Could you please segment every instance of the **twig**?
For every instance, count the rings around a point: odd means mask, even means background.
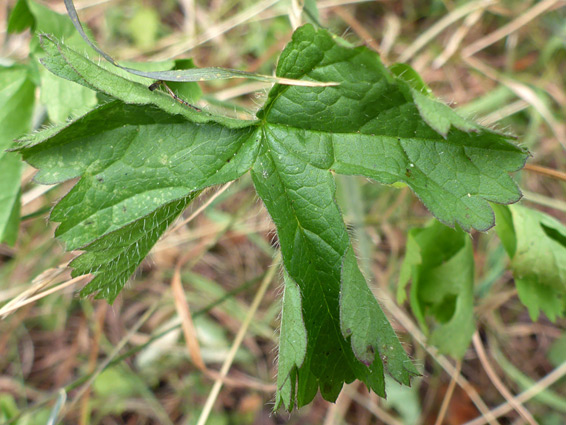
[[[554,178],[559,180],[566,181],[566,172],[564,172],[534,164],[526,164],[523,170],[531,171],[543,175]]]

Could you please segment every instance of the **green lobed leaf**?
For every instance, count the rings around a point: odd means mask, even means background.
[[[342,334],[346,337],[350,336],[352,348],[357,358],[368,366],[373,364],[379,368],[382,360],[388,371],[397,381],[406,385],[410,385],[410,378],[418,373],[407,356],[391,326],[368,286],[364,277],[360,271],[353,251],[350,247],[346,252],[343,260],[340,293],[340,318]],[[376,357],[376,349],[380,356]]]
[[[335,401],[344,383],[359,379],[378,394],[385,397],[382,358],[391,376],[408,385],[410,376],[418,373],[402,349],[398,350],[398,344],[389,344],[391,336],[395,337],[388,322],[370,323],[355,323],[349,308],[359,295],[352,293],[366,286],[362,293],[367,310],[373,311],[372,317],[381,317],[379,306],[367,287],[353,268],[357,269],[357,264],[351,262],[351,257],[344,258],[351,246],[342,218],[334,199],[335,183],[331,172],[314,164],[310,164],[290,149],[289,142],[293,143],[293,132],[283,132],[280,128],[264,125],[264,137],[259,155],[252,170],[252,177],[257,192],[264,202],[277,228],[285,269],[301,289],[304,322],[308,337],[307,352],[303,364],[296,372],[296,394],[291,394],[291,403],[300,407],[310,402],[319,390],[325,399]],[[349,293],[341,309],[340,302],[341,290]],[[345,320],[344,331],[340,321]],[[343,264],[347,264],[343,275]]]
[[[338,84],[334,82],[321,83],[315,81],[313,82],[299,81],[287,78],[276,77],[238,70],[215,67],[205,68],[181,69],[161,71],[148,71],[122,66],[114,59],[95,45],[90,39],[85,32],[80,21],[72,0],[64,0],[67,11],[75,28],[86,43],[106,60],[114,66],[132,74],[151,79],[157,80],[181,82],[192,82],[216,80],[222,79],[243,78],[272,83],[308,86],[321,86],[334,85]]]
[[[79,273],[97,274],[88,290],[113,299],[137,264],[169,222],[183,207],[183,200],[207,186],[229,181],[250,170],[258,194],[263,200],[276,225],[289,289],[289,306],[284,315],[277,402],[289,408],[308,404],[319,390],[326,400],[335,400],[344,384],[358,378],[379,395],[385,396],[384,369],[404,385],[418,373],[401,346],[359,270],[345,226],[336,202],[333,172],[364,175],[386,184],[400,182],[409,185],[435,215],[448,224],[483,230],[493,225],[493,213],[487,201],[509,203],[518,200],[521,193],[507,173],[521,167],[528,153],[511,143],[509,138],[462,119],[448,107],[424,95],[402,79],[391,74],[368,48],[350,48],[341,39],[308,25],[298,29],[281,56],[277,71],[279,77],[318,82],[341,81],[340,86],[308,87],[274,85],[257,121],[235,120],[187,108],[163,93],[149,91],[146,86],[104,69],[51,37],[43,37],[44,65],[55,74],[120,100],[101,106],[70,123],[50,128],[24,139],[20,148],[26,160],[40,169],[37,180],[49,184],[80,176],[78,183],[54,208],[51,218],[61,223],[56,233],[70,249],[82,247],[88,252],[73,263]],[[427,307],[443,321],[448,336],[461,324],[467,336],[470,323],[467,307],[471,299],[466,280],[452,318],[439,316],[434,297]],[[451,270],[464,265],[469,276],[468,247],[460,242],[465,235],[461,233]],[[306,350],[292,342],[306,331]],[[152,222],[157,230],[144,240],[142,232]],[[445,281],[444,294],[450,294],[452,281]],[[120,275],[118,282],[112,282],[112,275]]]
[[[71,276],[75,277],[91,273],[95,276],[81,291],[82,296],[95,293],[97,298],[105,298],[111,303],[113,302],[127,281],[171,223],[180,215],[191,201],[197,197],[200,191],[190,193],[185,197],[160,206],[154,211],[110,233],[84,247],[84,253],[72,261],[70,265],[74,269]]]
[[[73,189],[54,207],[50,219],[61,223],[55,234],[67,244],[69,250],[76,249],[145,215],[165,204],[208,186],[225,183],[239,177],[251,167],[257,151],[256,131],[254,127],[231,129],[218,124],[203,126],[187,121],[182,116],[168,114],[156,108],[125,104],[115,101],[99,107],[65,126],[32,136],[34,140],[23,152],[24,159],[40,171],[35,178],[36,182],[51,184],[82,176]]]
[[[309,88],[277,86],[271,91],[266,105],[258,116],[272,125],[279,124],[284,128],[293,127],[295,143],[292,150],[311,162],[320,160],[321,151],[325,152],[324,165],[339,173],[363,175],[386,184],[402,182],[408,185],[439,220],[453,227],[457,223],[464,229],[486,230],[494,225],[494,217],[488,201],[506,204],[518,201],[522,195],[508,173],[521,168],[527,157],[527,152],[512,143],[508,137],[483,128],[460,117],[447,106],[419,93],[404,81],[391,75],[381,63],[377,54],[364,47],[353,49],[343,47],[324,30],[316,30],[311,26],[305,26],[295,32],[293,39],[281,55],[277,71],[278,75],[322,81],[338,80],[342,83],[338,87]]]
[[[432,316],[436,323],[429,337],[429,343],[435,346],[442,352],[461,359],[468,348],[475,329],[475,321],[473,312],[474,268],[473,249],[469,235],[460,230],[453,230],[435,220],[429,227],[412,229],[409,233],[406,255],[402,268],[405,272],[400,275],[399,289],[403,292],[408,279],[407,270],[409,270],[412,281],[410,292],[411,307],[422,328],[429,334],[427,317]]]
[[[302,366],[307,352],[307,332],[304,323],[300,288],[298,286],[286,272],[284,274],[284,292],[282,306],[281,327],[279,345],[279,357],[277,383],[277,391],[275,405],[276,410],[282,403],[288,411],[293,410],[296,379],[296,370]]]
[[[517,205],[508,207],[494,205],[498,222],[496,229],[511,260],[510,266],[512,270],[520,301],[526,306],[533,321],[537,320],[542,310],[552,322],[559,317],[564,317],[566,310],[566,226],[555,219],[541,212]]]

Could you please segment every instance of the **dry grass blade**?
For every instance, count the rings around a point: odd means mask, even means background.
[[[298,0],[291,0],[290,4],[288,7],[288,15],[291,26],[295,31],[302,23],[302,19],[303,5],[301,0],[301,5]]]
[[[0,309],[0,317],[7,313],[12,307],[21,303],[45,287],[52,283],[60,275],[65,271],[68,263],[64,263],[55,268],[47,269],[39,275],[34,278],[30,287],[18,295]],[[14,312],[17,308],[13,310]]]
[[[39,185],[22,194],[21,201],[21,205],[24,206],[30,203],[56,187],[58,185]]]
[[[523,100],[518,100],[497,110],[490,114],[483,117],[478,121],[483,125],[487,127],[493,125],[501,120],[521,111],[529,107],[529,103]]]
[[[258,3],[220,23],[209,28],[202,34],[196,36],[185,41],[180,42],[164,50],[152,58],[154,60],[162,60],[172,58],[189,51],[197,46],[217,37],[242,24],[248,21],[270,7],[280,1],[278,0],[265,0]]]
[[[499,392],[507,401],[512,408],[527,422],[532,425],[538,425],[538,423],[527,409],[514,399],[510,391],[501,380],[489,362],[488,358],[478,332],[476,331],[472,337],[473,344],[479,359],[486,373],[493,384]]]
[[[523,189],[523,193],[524,199],[533,203],[552,208],[558,211],[566,212],[566,202],[561,200],[542,195],[534,192],[528,191]]]
[[[195,36],[196,26],[196,13],[195,0],[181,0],[180,3],[183,9],[184,15],[184,32],[187,36],[189,40],[193,40]]]
[[[388,0],[327,0],[323,1],[317,2],[317,7],[319,11],[322,10],[332,8],[339,6],[352,5],[362,3],[369,3],[379,1],[384,2]],[[266,10],[251,21],[262,20],[267,20],[282,16],[286,16],[286,14],[278,10]]]
[[[17,302],[12,301],[4,306],[0,310],[0,318],[4,319],[8,314],[12,313],[17,310],[24,306],[34,302],[51,294],[60,291],[81,281],[91,277],[91,275],[84,275],[69,280],[29,298],[25,297],[21,295],[17,297]]]
[[[566,375],[566,362],[564,362],[550,373],[540,380],[537,383],[513,398],[513,401],[517,403],[524,403],[537,395]],[[514,409],[508,401],[489,412],[490,416],[495,417],[499,417],[508,413]],[[487,422],[484,416],[475,419],[462,425],[483,425]]]
[[[223,380],[227,375],[236,354],[243,340],[249,326],[257,309],[277,271],[280,260],[280,253],[270,267],[263,280],[254,298],[246,316],[235,338],[231,348],[220,370],[220,375],[215,382],[211,391],[207,399],[200,416],[197,425],[205,425],[222,386]]]
[[[410,59],[421,49],[443,31],[451,25],[471,13],[479,9],[482,9],[494,3],[494,0],[482,0],[480,1],[470,2],[461,7],[456,9],[448,14],[420,35],[403,53],[399,58],[398,62],[406,62]]]
[[[224,385],[237,388],[249,388],[270,393],[275,392],[276,386],[272,384],[267,384],[248,377],[243,377],[234,378],[222,375],[214,370],[208,369],[202,357],[196,329],[191,314],[189,305],[186,299],[182,284],[180,271],[183,265],[194,257],[192,253],[188,253],[177,262],[171,284],[172,291],[177,312],[180,318],[187,349],[195,366],[208,377],[214,380],[221,380]]]
[[[506,76],[501,75],[494,69],[490,67],[481,61],[474,57],[468,57],[464,59],[468,65],[477,70],[489,78],[502,84],[507,87],[519,97],[534,107],[547,123],[560,144],[566,149],[566,129],[554,117],[552,113],[531,88]]]
[[[562,6],[566,5],[565,0],[545,0],[537,4],[517,18],[511,22],[495,31],[485,36],[468,46],[461,52],[464,57],[470,56],[485,48],[516,31],[529,22],[556,5],[562,2]]]
[[[94,373],[96,366],[96,362],[99,351],[100,340],[103,333],[104,321],[108,308],[108,304],[104,302],[99,305],[99,307],[95,314],[95,324],[93,340],[90,349],[88,361],[88,369],[89,373]],[[89,387],[85,392],[84,396],[81,401],[79,413],[79,425],[88,425],[90,420],[90,398],[91,392]]]
[[[342,391],[338,397],[334,404],[331,405],[326,414],[324,421],[322,425],[335,425],[342,424],[345,416],[349,408],[352,403],[352,399],[347,392]]]
[[[553,178],[559,180],[566,181],[566,172],[559,171],[538,165],[532,164],[526,164],[524,168],[525,170],[533,172]]]
[[[181,281],[180,271],[181,263],[179,262],[175,268],[173,277],[171,281],[171,287],[177,312],[180,318],[184,336],[188,351],[195,366],[202,371],[206,371],[206,366],[202,358],[200,347],[197,337],[196,330],[193,322],[188,303],[185,296]]]
[[[93,374],[89,378],[80,388],[75,395],[73,401],[69,404],[65,410],[65,412],[69,412],[73,409],[75,404],[83,397],[94,381],[106,368],[138,331],[144,323],[148,320],[161,304],[161,299],[157,299],[138,320],[123,338],[119,342],[105,360],[98,366]],[[168,418],[164,418],[169,425],[171,423]],[[64,412],[62,416],[66,415]]]
[[[380,46],[380,53],[384,62],[387,62],[387,58],[396,40],[400,33],[401,28],[401,24],[400,20],[397,16],[392,14],[389,14],[384,17],[385,26]]]
[[[345,9],[341,6],[337,6],[332,9],[333,12],[342,19],[345,23],[351,27],[354,32],[358,35],[363,42],[367,44],[370,48],[379,53],[380,52],[380,48],[374,38],[364,26],[363,24],[359,22],[356,18]]]
[[[454,373],[451,378],[451,380],[442,403],[436,420],[434,425],[442,425],[452,398],[454,391],[456,385],[457,379],[461,372],[462,363],[461,359],[458,359]]]
[[[270,84],[261,82],[254,82],[252,83],[242,84],[237,86],[228,88],[217,92],[214,95],[215,98],[220,101],[225,101],[245,95],[264,90],[268,90],[271,86]]]
[[[433,61],[432,66],[437,69],[443,66],[458,49],[471,28],[477,23],[482,16],[486,8],[480,8],[467,16],[462,24],[458,28],[450,39],[443,52]]]

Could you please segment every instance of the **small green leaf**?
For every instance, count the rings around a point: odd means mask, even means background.
[[[415,267],[422,263],[422,258],[420,252],[420,247],[415,237],[419,232],[415,230],[408,233],[405,249],[405,257],[401,267],[397,291],[397,300],[398,304],[402,304],[407,300],[406,291],[406,286],[410,281],[413,271],[413,267]]]
[[[319,27],[323,27],[320,23],[320,18],[318,8],[316,2],[316,0],[304,0],[303,8],[303,12],[307,17],[310,22],[318,26]]]
[[[169,115],[155,108],[130,105],[115,100],[98,108],[64,126],[33,135],[23,153],[24,159],[40,170],[34,180],[44,184],[53,184],[79,176],[83,177],[52,211],[50,219],[61,223],[56,232],[70,250],[76,249],[141,217],[172,201],[182,198],[205,187],[233,180],[247,171],[255,158],[257,147],[255,126],[232,130],[218,124],[203,126],[186,121],[182,116]]]
[[[6,149],[12,146],[13,140],[31,130],[31,123],[34,104],[34,95],[35,87],[29,77],[28,68],[16,66],[8,68],[0,68],[0,126],[1,130],[0,135],[0,242],[5,242],[11,245],[15,243],[18,233],[20,204],[20,180],[22,164],[19,158],[14,154],[5,152]]]
[[[20,182],[22,163],[19,157],[12,153],[6,153],[0,152],[0,243],[4,242],[9,245],[14,245],[17,238],[20,220]]]
[[[563,317],[566,312],[566,227],[555,219],[541,212],[517,205],[508,207],[498,206],[496,210],[498,223],[496,229],[511,260],[511,265],[520,300],[528,309],[530,317],[533,321],[537,320],[541,310],[545,313],[551,321],[555,321],[557,317]]]
[[[464,355],[470,343],[475,327],[473,308],[474,269],[473,251],[470,236],[459,230],[453,230],[435,221],[429,227],[410,230],[409,239],[414,242],[409,245],[403,269],[411,269],[412,281],[410,300],[412,309],[423,328],[428,333],[427,316],[435,317],[436,323],[428,341],[442,352],[460,358]],[[404,286],[406,279],[406,274],[400,278],[400,287]]]
[[[30,10],[28,5],[27,0],[18,0],[11,12],[8,21],[7,32],[11,34],[16,33],[22,32],[28,28],[32,27],[34,23],[34,18]]]
[[[434,99],[417,91],[413,91],[413,98],[421,116],[429,126],[445,138],[447,138],[449,132],[452,127],[466,133],[482,131],[480,126],[461,117],[452,109],[445,104]]]
[[[391,75],[381,63],[377,54],[364,47],[352,49],[341,46],[324,30],[317,30],[308,25],[298,29],[282,54],[278,66],[277,74],[291,78],[324,81],[340,80],[340,87],[308,88],[276,85],[270,93],[267,103],[257,116],[273,125],[277,124],[295,134],[295,142],[292,150],[310,162],[319,161],[325,154],[324,165],[339,173],[363,175],[386,184],[402,182],[408,185],[439,220],[450,226],[458,224],[465,230],[471,229],[486,230],[494,225],[494,217],[488,201],[506,204],[518,201],[522,195],[508,173],[523,167],[528,152],[512,144],[509,137],[492,132],[460,117],[447,106],[419,93],[402,80]]]
[[[112,303],[130,277],[168,227],[184,210],[187,206],[201,192],[194,192],[183,198],[158,207],[155,211],[128,224],[110,233],[82,248],[85,252],[71,262],[70,266],[74,269],[71,276],[75,277],[91,273],[96,277],[82,289],[81,294],[83,296],[95,293],[97,298],[104,298]]]
[[[13,139],[24,134],[30,130],[32,114],[34,105],[34,95],[35,87],[29,77],[29,70],[25,67],[15,66],[8,68],[0,68],[0,127],[2,130],[0,133],[0,156],[12,145]]]
[[[277,381],[277,392],[274,410],[277,410],[282,403],[288,411],[292,410],[296,402],[294,398],[296,382],[296,377],[297,369],[301,367],[304,361],[307,350],[307,333],[305,328],[302,310],[301,294],[298,285],[291,279],[287,273],[284,273],[284,280],[285,288],[283,298],[280,337],[278,370]]]

